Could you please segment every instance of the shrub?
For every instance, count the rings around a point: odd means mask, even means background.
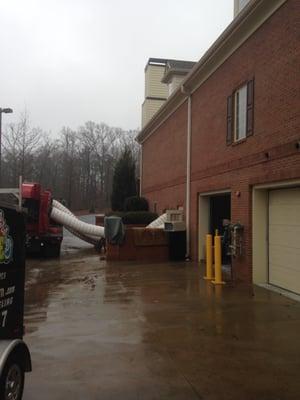
[[[135,163],[132,152],[130,148],[126,147],[117,162],[115,166],[113,178],[113,182],[111,200],[111,206],[114,211],[123,211],[124,204],[125,198],[136,195],[137,191],[136,190],[135,167]]]
[[[121,217],[124,224],[127,225],[134,224],[132,225],[139,224],[147,225],[149,224],[159,216],[155,213],[146,211],[135,211],[137,212],[131,211],[133,212],[111,212],[105,215],[108,216],[112,216],[112,215]]]
[[[128,224],[143,224],[147,225],[149,224],[159,216],[155,213],[146,211],[137,211],[133,212],[127,212],[122,218],[122,220],[125,225]]]
[[[142,197],[137,196],[127,197],[124,203],[124,211],[130,212],[128,211],[149,211],[149,205],[147,199],[143,197]]]

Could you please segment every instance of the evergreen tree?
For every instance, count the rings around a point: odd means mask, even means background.
[[[113,178],[113,183],[111,199],[111,206],[113,211],[123,211],[124,207],[125,199],[132,196],[136,195],[135,163],[132,153],[129,147],[126,147],[117,162],[115,168]]]

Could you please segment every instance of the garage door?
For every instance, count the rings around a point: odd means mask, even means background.
[[[300,295],[300,188],[276,190],[269,192],[269,283],[296,293]]]

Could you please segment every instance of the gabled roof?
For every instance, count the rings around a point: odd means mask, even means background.
[[[165,66],[165,68],[170,69],[168,68],[179,70],[184,70],[189,71],[196,63],[197,62],[183,60],[179,60],[162,58],[156,58],[153,57],[149,58],[147,63],[145,69],[150,65]]]
[[[192,61],[176,60],[167,60],[165,71],[162,81],[163,83],[167,83],[169,82],[172,75],[187,75],[194,66],[197,63]]]
[[[197,63],[193,61],[176,60],[170,59],[172,60],[167,60],[167,64],[166,67],[168,68],[185,70],[189,70]]]
[[[145,125],[136,138],[139,143],[143,143],[172,113],[186,101],[188,95],[196,91],[240,46],[264,23],[288,0],[251,0],[219,37],[192,69],[184,79],[181,86],[171,95],[149,122]]]

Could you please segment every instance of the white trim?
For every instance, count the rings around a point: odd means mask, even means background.
[[[233,106],[234,132],[233,137],[235,143],[242,141],[247,138],[247,106],[248,88],[248,84],[246,83],[237,89],[236,89],[233,95],[233,100],[234,108]],[[243,105],[241,101],[241,96],[242,92],[245,96]],[[241,117],[243,117],[244,123],[242,127],[240,124]],[[240,132],[241,127],[245,131]],[[239,138],[238,136],[239,133]]]
[[[139,192],[141,198],[142,195],[142,184],[143,168],[143,148],[144,147],[140,146],[140,185]]]
[[[183,81],[182,86],[192,94],[250,37],[288,0],[252,0],[238,15],[213,44],[195,66]],[[160,127],[161,123],[158,122],[162,117],[165,122],[164,113],[168,113],[167,118],[175,112],[178,107],[172,108],[172,104],[177,103],[182,95],[182,91],[178,88],[162,106],[149,122],[143,128],[137,136],[136,140],[141,144],[156,130]],[[146,134],[145,138],[142,137]]]
[[[191,180],[191,148],[192,126],[192,99],[190,94],[188,100],[187,126],[187,153],[186,176],[186,258],[189,259],[190,255],[190,198],[191,192],[190,194]]]
[[[284,4],[288,0],[259,0],[253,1],[239,13],[239,14],[220,36],[199,61],[184,81],[183,85],[189,87],[189,80],[192,85],[191,90],[192,94],[246,41],[250,37]],[[202,74],[202,77],[196,76]],[[206,73],[205,69],[209,70]]]
[[[231,194],[231,189],[223,189],[225,190],[215,191],[209,192],[199,193],[199,196],[209,196],[221,194]]]
[[[294,180],[291,180],[279,181],[266,184],[261,184],[253,186],[254,191],[255,190],[266,189],[272,189],[290,187],[296,186],[300,186],[300,180],[298,179]]]
[[[295,187],[300,187],[300,179],[280,181],[265,184],[255,185],[252,189],[252,279],[253,283],[258,285],[260,284],[264,285],[268,284],[269,264],[269,245],[268,241],[269,223],[268,219],[269,211],[269,191],[273,189],[287,189]]]

